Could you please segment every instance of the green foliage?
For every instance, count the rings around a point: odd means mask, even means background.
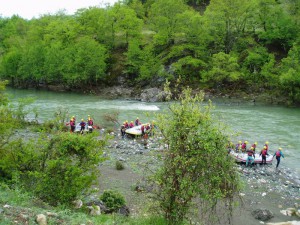
[[[121,207],[125,205],[126,203],[125,199],[118,191],[110,190],[105,190],[101,196],[100,195],[100,200],[103,201],[103,202],[108,208],[112,210],[116,210]]]
[[[231,84],[238,81],[240,79],[241,75],[240,69],[238,64],[237,62],[237,58],[228,54],[221,52],[216,54],[215,53],[212,57],[211,68],[208,72],[202,74],[203,80],[205,82],[210,82],[212,86],[216,86],[219,87],[221,83],[222,84]]]
[[[209,215],[217,215],[216,210],[216,201],[223,199],[231,206],[234,194],[239,190],[239,179],[238,175],[235,171],[234,162],[228,158],[227,154],[226,145],[228,139],[225,128],[211,118],[212,104],[204,106],[202,102],[203,98],[203,93],[192,97],[191,89],[187,89],[182,92],[178,103],[170,104],[169,111],[164,114],[158,115],[158,124],[164,138],[163,141],[167,147],[163,158],[163,165],[154,178],[157,186],[156,195],[160,208],[164,212],[164,217],[168,220],[168,224],[181,224],[188,212],[193,201],[196,197],[202,200],[202,211],[206,207],[210,208]],[[207,220],[205,224],[210,223]]]
[[[151,85],[161,85],[165,79],[175,80],[180,76],[185,84],[201,84],[201,88],[222,86],[230,91],[237,91],[242,88],[244,91],[262,90],[269,91],[275,95],[280,91],[289,95],[293,102],[297,101],[297,90],[287,90],[288,82],[293,75],[286,75],[284,79],[282,74],[297,74],[298,70],[287,72],[284,60],[299,38],[300,16],[299,1],[293,0],[287,1],[265,0],[233,0],[229,1],[217,0],[125,0],[104,8],[94,7],[80,9],[73,15],[67,15],[62,12],[52,15],[46,15],[30,20],[25,20],[16,15],[10,18],[0,18],[0,78],[9,80],[10,84],[16,87],[45,87],[55,85],[59,85],[66,90],[79,89],[84,92],[86,88],[95,89],[101,85],[114,84],[118,81],[117,77],[126,75],[128,82]],[[240,83],[246,83],[249,88],[245,90]],[[225,53],[230,57],[225,57],[225,62],[220,61]],[[279,83],[279,75],[283,78]]]
[[[117,170],[123,170],[125,168],[123,163],[120,161],[116,161],[115,165]]]
[[[300,78],[299,74],[300,68],[299,62],[300,58],[300,48],[299,44],[295,43],[293,47],[290,51],[288,57],[282,60],[282,72],[280,76],[280,82],[283,93],[288,95],[289,99],[292,103],[299,103],[300,101]]]
[[[98,168],[97,165],[105,159],[102,156],[102,151],[105,141],[96,140],[93,134],[85,135],[78,135],[67,133],[58,133],[51,137],[42,136],[37,140],[30,140],[26,142],[22,140],[17,140],[13,141],[3,150],[0,162],[0,171],[9,179],[16,175],[20,176],[20,180],[26,189],[31,191],[43,200],[53,205],[62,204],[69,204],[75,199],[88,190],[95,180]]]

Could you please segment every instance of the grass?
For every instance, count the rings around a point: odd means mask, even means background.
[[[73,209],[63,206],[53,207],[35,198],[29,193],[17,188],[11,189],[6,185],[0,182],[0,225],[21,224],[36,224],[35,219],[37,214],[41,214],[47,215],[47,212],[55,213],[57,216],[47,216],[47,225],[59,225],[57,224],[65,225],[94,224],[113,225],[117,224],[132,225],[163,225],[167,224],[165,220],[158,216],[152,216],[126,217],[115,214],[103,214],[99,216],[91,216],[86,209]],[[3,206],[9,204],[9,208]]]

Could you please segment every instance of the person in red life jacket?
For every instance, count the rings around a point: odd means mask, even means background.
[[[241,148],[242,152],[246,152],[247,148],[247,145],[248,141],[246,141],[242,144]]]
[[[71,119],[70,122],[70,133],[73,133],[75,131],[75,127],[76,127],[75,123],[73,119]]]
[[[257,146],[257,142],[253,143],[255,144],[252,144],[251,148],[252,146],[255,152]]]
[[[93,121],[90,116],[89,114],[88,117],[88,124],[89,126],[93,126]]]
[[[151,128],[149,123],[147,123],[145,129],[146,127],[146,131],[150,130]]]
[[[127,128],[128,130],[129,126],[128,121],[126,120],[124,125],[126,130]]]
[[[277,163],[276,168],[277,169],[280,163],[280,161],[281,155],[284,159],[284,156],[282,152],[282,148],[280,148],[274,153],[273,157],[276,156]]]
[[[261,151],[260,156],[262,156],[262,165],[265,164],[266,164],[266,159],[267,153],[266,146],[264,146],[264,147]]]
[[[137,117],[135,121],[135,126],[139,126],[140,124],[139,118]]]
[[[76,126],[76,120],[75,116],[72,116],[72,118]]]
[[[249,160],[252,166],[253,162],[254,164],[255,154],[252,147],[251,146],[250,150],[247,151],[248,156],[246,162],[246,167],[248,166]]]
[[[237,153],[238,152],[241,150],[242,142],[243,141],[239,141],[238,144],[237,143],[235,149]]]
[[[134,126],[134,124],[132,120],[129,124],[129,128],[133,128]]]
[[[86,124],[84,121],[84,119],[81,119],[80,126],[80,133],[82,134],[84,132]]]

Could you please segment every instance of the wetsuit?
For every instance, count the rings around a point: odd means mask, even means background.
[[[278,151],[275,152],[274,156],[276,156],[277,163],[276,167],[277,169],[280,163],[280,161],[281,155],[284,159],[284,156],[282,152],[278,150]]]

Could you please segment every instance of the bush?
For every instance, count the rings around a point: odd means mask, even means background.
[[[37,140],[28,140],[28,143],[21,140],[16,140],[7,147],[0,158],[0,172],[8,179],[12,179],[13,175],[20,176],[20,180],[26,189],[31,191],[43,200],[52,205],[63,204],[68,204],[79,196],[87,191],[96,179],[99,163],[103,161],[102,151],[105,141],[95,139],[96,134],[84,135],[76,135],[68,133],[60,133],[50,137],[42,136]]]
[[[116,164],[116,169],[119,170],[123,170],[124,168],[124,166],[122,162],[118,161],[117,160],[115,166]]]
[[[126,204],[124,196],[121,195],[118,191],[110,190],[105,190],[103,194],[100,196],[100,200],[103,201],[103,202],[109,209],[114,211],[115,210],[125,205]]]

